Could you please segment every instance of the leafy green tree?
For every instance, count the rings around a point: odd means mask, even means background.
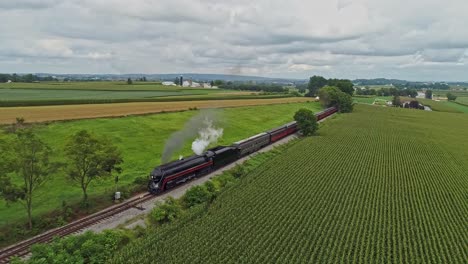
[[[88,196],[87,191],[90,183],[96,179],[104,177],[110,177],[113,171],[120,173],[122,170],[119,165],[123,162],[122,156],[119,150],[109,141],[104,139],[100,139],[85,130],[82,130],[73,135],[66,144],[65,149],[65,153],[69,163],[67,170],[67,173],[70,179],[75,182],[81,187],[83,194],[83,204],[87,206]]]
[[[428,99],[432,99],[432,90],[428,90],[430,89],[426,90],[425,95],[426,98]]]
[[[179,77],[177,77],[174,79],[174,83],[177,85],[180,85],[180,81]]]
[[[297,111],[294,116],[294,120],[296,121],[299,129],[302,133],[305,136],[309,136],[314,134],[318,129],[318,125],[316,117],[312,111],[311,110],[302,108]]]
[[[343,92],[339,89],[337,87],[329,86],[325,86],[319,90],[319,96],[322,106],[327,107],[335,106],[338,107],[339,111],[343,113],[350,112],[352,112],[353,108],[353,101],[351,96],[350,95]]]
[[[449,92],[449,93],[446,94],[448,100],[451,101],[455,101],[457,98],[458,97],[453,94]]]
[[[318,90],[326,85],[328,81],[323,77],[314,75],[315,76],[310,77],[309,82],[307,87],[309,91],[306,96],[311,97],[315,96],[316,95]]]
[[[127,81],[128,86],[129,85],[133,84],[133,82],[131,78],[128,78]]]
[[[51,153],[51,149],[29,129],[20,129],[16,131],[16,137],[10,142],[6,140],[2,140],[1,145],[0,180],[0,195],[8,202],[14,202],[19,201],[23,203],[27,213],[29,230],[33,227],[32,219],[33,197],[35,191],[43,185],[58,168],[58,164],[49,162],[49,157]],[[21,180],[21,184],[17,185],[7,176],[12,173]]]
[[[354,87],[353,83],[349,80],[345,79],[330,79],[327,81],[327,85],[330,86],[334,86],[338,88],[345,93],[346,93],[352,96],[354,92]]]
[[[35,80],[33,75],[31,74],[27,74],[22,77],[23,78],[23,82],[31,83],[32,82]]]
[[[224,84],[225,83],[221,80],[215,80],[214,83],[214,85],[219,87],[220,86]]]
[[[211,81],[210,84],[211,87],[215,86],[214,83],[214,81]]]
[[[408,95],[409,96],[413,98],[417,98],[415,97],[419,94],[418,93],[416,89],[408,89],[407,93]]]
[[[392,100],[392,105],[396,107],[401,107],[401,101],[399,96],[395,95]]]

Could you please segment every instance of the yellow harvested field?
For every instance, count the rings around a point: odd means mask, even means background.
[[[26,122],[40,122],[64,120],[82,119],[104,117],[116,117],[130,115],[135,115],[153,113],[187,110],[190,108],[218,108],[263,105],[312,101],[314,99],[301,97],[291,97],[287,98],[263,99],[214,100],[196,101],[160,102],[117,103],[113,104],[90,104],[74,105],[52,106],[11,107],[4,107],[0,108],[0,124],[10,124],[15,122],[17,117],[23,117]]]

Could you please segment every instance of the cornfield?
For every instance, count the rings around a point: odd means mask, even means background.
[[[242,179],[239,185],[221,194],[204,215],[185,222],[171,224],[133,243],[115,256],[113,262],[121,263],[299,263],[465,263],[468,259],[468,143],[466,136],[468,129],[468,115],[376,107],[359,105],[353,114],[343,115],[327,122],[315,137],[303,139]]]

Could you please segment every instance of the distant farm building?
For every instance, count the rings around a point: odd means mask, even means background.
[[[176,86],[176,84],[174,82],[170,81],[166,81],[162,82],[162,85],[169,86]]]

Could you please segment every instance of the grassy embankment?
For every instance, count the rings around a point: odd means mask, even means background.
[[[34,124],[34,129],[43,140],[51,145],[57,151],[54,160],[63,161],[62,149],[68,136],[82,129],[86,129],[99,135],[111,139],[121,150],[124,158],[123,173],[120,177],[120,186],[132,184],[135,179],[141,177],[146,178],[152,168],[160,163],[160,159],[165,141],[171,133],[180,130],[189,118],[198,113],[198,111],[187,111],[183,112],[117,118],[106,118],[64,122],[57,122],[49,124]],[[224,134],[218,144],[228,144],[285,123],[291,121],[294,113],[298,109],[304,107],[317,111],[321,108],[318,103],[296,103],[294,104],[285,104],[219,109],[221,117],[221,125],[224,129]],[[79,188],[70,184],[65,178],[64,171],[52,176],[51,180],[36,195],[34,201],[34,216],[37,217],[52,210],[60,209],[63,200],[70,204],[77,203],[81,198],[81,193]],[[25,212],[20,204],[13,204],[9,207],[0,201],[0,226],[10,225],[24,221]],[[113,179],[93,183],[90,189],[91,198],[104,200],[109,203],[111,195],[114,190]],[[190,146],[192,142],[186,142],[183,149],[174,156],[191,154]]]
[[[466,223],[468,212],[466,193],[468,186],[468,143],[465,139],[468,128],[468,115],[357,105],[354,113],[341,116],[330,121],[321,128],[319,136],[304,139],[265,163],[262,167],[243,177],[239,185],[221,194],[204,215],[183,223],[174,222],[170,228],[159,229],[118,252],[113,263],[236,263],[242,262],[285,263],[322,263],[339,262],[354,263],[417,262],[464,263],[468,259]]]

